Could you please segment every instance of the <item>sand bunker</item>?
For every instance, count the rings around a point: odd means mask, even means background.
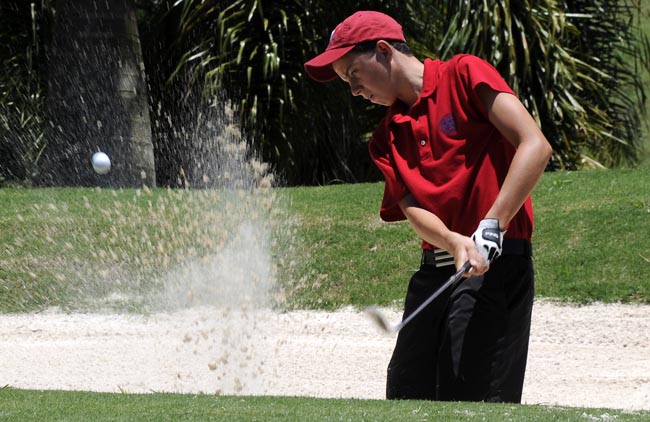
[[[272,395],[382,399],[384,394],[385,370],[395,339],[382,333],[362,313],[349,309],[332,312],[299,311],[279,314],[268,311],[245,312],[207,307],[143,316],[104,314],[71,314],[49,313],[0,316],[0,384],[18,388],[102,391],[204,393],[231,395]],[[628,409],[650,409],[650,306],[604,305],[573,307],[537,302],[535,306],[528,369],[524,392],[524,403]],[[384,310],[394,323],[399,319],[398,311]]]

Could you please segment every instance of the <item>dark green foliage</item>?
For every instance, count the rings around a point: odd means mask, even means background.
[[[179,1],[166,15],[167,23],[177,29],[177,36],[166,50],[177,59],[166,89],[181,81],[186,93],[202,90],[208,96],[225,94],[234,100],[240,112],[240,122],[249,139],[264,160],[272,163],[282,179],[288,184],[325,183],[337,180],[365,180],[374,169],[367,156],[366,146],[358,140],[368,136],[365,132],[378,120],[380,111],[363,114],[357,111],[367,108],[359,101],[354,101],[343,84],[335,83],[322,86],[306,78],[302,68],[303,63],[322,49],[336,17],[331,17],[332,22],[324,21],[319,8],[299,1],[282,1],[267,5],[252,0],[224,1]],[[328,9],[352,13],[355,4],[333,2],[328,4]]]
[[[134,187],[155,185],[154,161],[149,114],[149,100],[142,67],[142,57],[135,11],[130,0],[106,0],[99,2],[82,2],[71,0],[58,0],[53,13],[52,28],[47,57],[48,75],[47,115],[48,123],[46,129],[47,144],[40,167],[41,173],[37,180],[38,185],[73,186]],[[90,164],[92,153],[102,150],[112,158],[112,171],[101,176],[94,172]]]
[[[177,136],[210,98],[229,99],[238,111],[240,125],[247,140],[286,184],[323,184],[341,181],[372,181],[381,177],[368,158],[366,142],[384,110],[352,97],[341,80],[321,85],[305,76],[302,64],[325,48],[332,28],[346,16],[361,8],[386,11],[402,23],[409,43],[419,57],[436,56],[445,59],[456,53],[475,53],[493,63],[520,96],[553,145],[555,152],[551,169],[630,165],[637,163],[642,142],[640,114],[650,53],[648,38],[637,30],[648,18],[638,13],[644,2],[630,0],[566,1],[544,0],[509,1],[499,0],[458,2],[445,0],[392,2],[379,0],[358,1],[250,0],[135,0],[150,92],[158,184],[173,186],[180,170],[191,168],[187,139]],[[43,147],[43,82],[46,71],[45,45],[49,37],[48,13],[56,1],[29,2],[4,0],[0,9],[0,97],[0,177],[29,180]]]
[[[44,91],[43,67],[45,63],[45,51],[43,39],[47,31],[48,23],[45,6],[39,2],[32,4],[23,0],[1,0],[0,5],[0,186],[7,180],[17,180],[22,181],[30,179],[33,175],[45,144],[43,135]]]
[[[636,43],[636,33],[632,30],[633,18],[638,11],[628,0],[598,1],[568,1],[564,3],[553,0],[532,0],[517,2],[493,0],[461,2],[438,1],[439,7],[447,10],[446,33],[440,48],[443,59],[460,52],[476,54],[495,65],[537,120],[554,148],[555,154],[551,164],[552,168],[572,169],[596,166],[614,166],[637,163],[640,141],[639,111],[645,96],[640,80],[639,69],[640,45]]]
[[[555,149],[555,155],[550,167],[568,169],[636,164],[640,143],[639,109],[645,97],[637,68],[642,52],[632,20],[638,11],[628,0],[587,2],[575,1],[563,3],[551,0],[518,2],[502,1],[443,1],[395,3],[378,1],[352,2],[314,2],[278,1],[269,6],[254,0],[240,0],[235,2],[187,0],[179,3],[181,36],[190,39],[198,36],[202,41],[186,51],[177,70],[185,68],[204,77],[208,90],[224,89],[231,98],[239,98],[242,122],[265,159],[275,164],[289,183],[324,183],[336,180],[372,180],[377,177],[365,154],[365,142],[382,114],[382,110],[351,98],[342,82],[317,84],[305,77],[301,64],[324,49],[330,32],[341,19],[359,9],[376,9],[390,14],[402,23],[409,42],[420,57],[435,55],[445,59],[456,53],[473,53],[493,63],[509,82],[538,121]],[[216,40],[200,36],[205,33],[216,33]]]

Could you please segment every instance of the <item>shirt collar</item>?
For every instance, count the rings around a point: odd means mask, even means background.
[[[438,82],[439,78],[438,70],[440,66],[440,60],[425,59],[424,64],[423,84],[421,93],[419,98],[428,97],[432,95],[436,90],[438,86]]]
[[[440,60],[424,59],[423,83],[421,92],[416,102],[411,107],[411,109],[421,102],[423,98],[432,96],[436,91],[438,86],[439,76],[438,72],[440,65]],[[409,108],[407,108],[405,104],[398,100],[390,106],[388,113],[392,116],[392,120],[396,123],[402,123],[408,119]]]

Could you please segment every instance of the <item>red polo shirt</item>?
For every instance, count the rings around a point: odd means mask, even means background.
[[[494,90],[515,95],[493,66],[477,57],[469,55],[459,55],[446,62],[427,59],[424,63],[424,77],[421,95],[409,110],[400,100],[389,108],[386,115],[374,133],[369,145],[370,155],[385,176],[385,187],[380,216],[384,221],[397,221],[406,219],[399,206],[399,202],[409,191],[422,207],[434,213],[453,231],[470,237],[495,201],[508,171],[515,149],[489,121],[486,109],[476,93],[477,85],[485,83]],[[533,225],[532,201],[530,196],[509,224],[505,237],[531,240]],[[423,241],[423,248],[429,249],[434,247]]]

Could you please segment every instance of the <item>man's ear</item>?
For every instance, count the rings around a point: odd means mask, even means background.
[[[386,59],[390,59],[392,56],[393,52],[393,48],[391,44],[384,40],[378,40],[376,43],[376,53],[379,54],[383,55]]]

